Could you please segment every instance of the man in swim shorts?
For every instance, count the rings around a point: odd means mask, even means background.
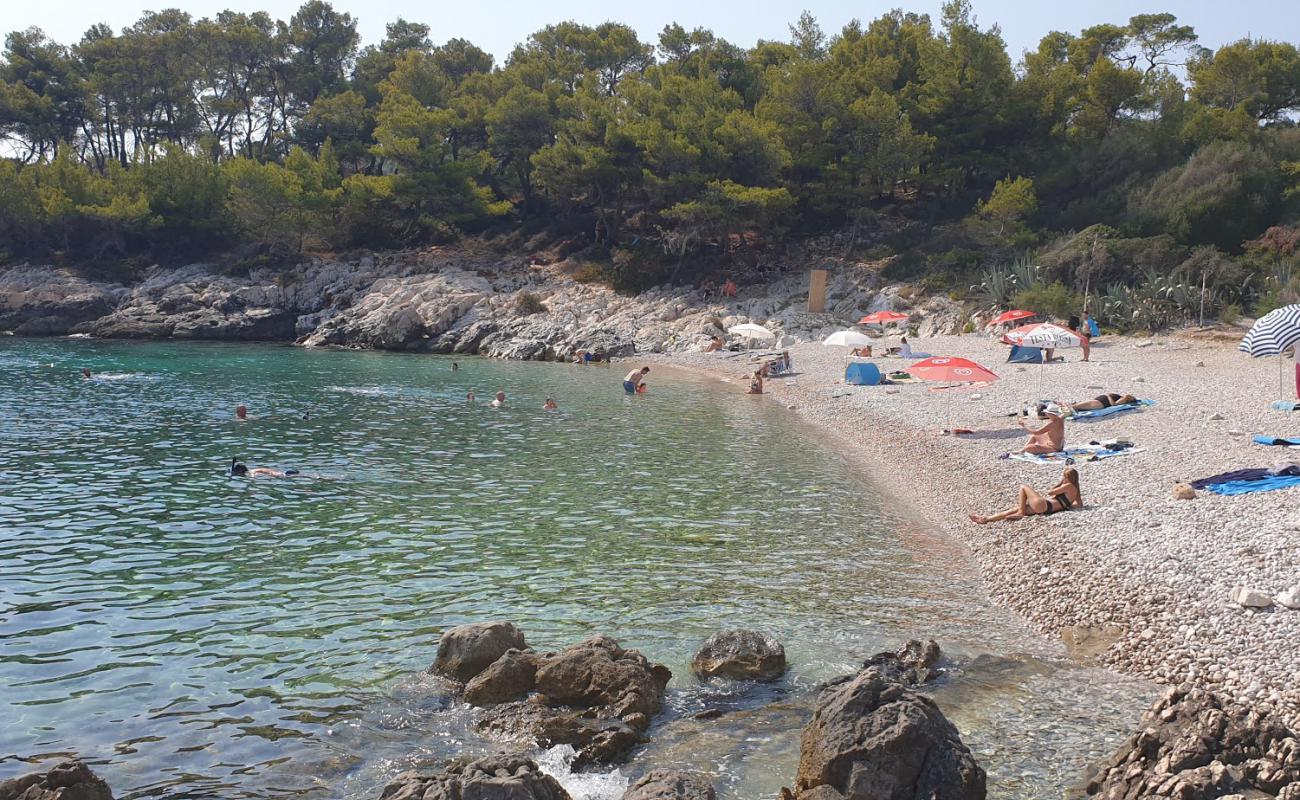
[[[644,366],[639,369],[635,369],[629,372],[625,377],[623,383],[623,387],[627,393],[632,394],[636,393],[645,376],[650,370],[650,366]]]

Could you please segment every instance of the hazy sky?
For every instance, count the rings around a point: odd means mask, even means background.
[[[758,1],[752,0],[651,0],[647,2],[616,3],[578,0],[562,3],[529,2],[525,0],[475,0],[453,3],[424,0],[333,0],[333,6],[358,18],[365,43],[382,39],[385,23],[400,17],[430,25],[435,43],[454,37],[467,38],[503,60],[517,42],[544,25],[568,19],[592,25],[611,19],[633,26],[645,41],[653,42],[664,25],[675,20],[688,28],[703,26],[741,46],[751,46],[758,38],[787,39],[787,25],[805,9],[812,11],[829,35],[857,16],[865,22],[896,6],[936,16],[943,0],[916,0],[906,3],[852,3],[841,0]],[[1300,3],[1271,0],[1166,0],[1146,6],[1115,0],[1054,3],[1043,0],[974,0],[975,15],[983,27],[998,22],[1015,61],[1049,29],[1075,32],[1096,22],[1123,22],[1137,12],[1169,11],[1196,28],[1203,44],[1211,48],[1248,36],[1300,42]],[[105,22],[117,30],[135,21],[143,10],[178,6],[197,17],[210,16],[225,8],[244,11],[264,10],[281,19],[289,18],[302,0],[61,0],[55,3],[4,0],[0,28],[6,32],[31,26],[41,27],[56,40],[72,44],[92,23]]]

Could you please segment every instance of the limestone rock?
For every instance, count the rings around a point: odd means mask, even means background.
[[[483,623],[474,623],[454,627],[443,633],[439,641],[436,658],[429,671],[463,682],[470,680],[511,649],[524,650],[526,646],[523,634],[511,622],[498,621]]]
[[[82,761],[66,761],[43,773],[34,773],[0,782],[0,800],[113,800],[112,792],[106,782],[93,773]]]
[[[631,785],[621,800],[715,800],[716,794],[711,782],[707,776],[700,773],[672,770],[654,769]]]
[[[878,653],[864,662],[863,668],[876,668],[884,678],[911,686],[923,684],[935,678],[938,673],[934,668],[941,656],[939,645],[933,639],[923,642],[916,640],[910,640],[896,650]]]
[[[1277,603],[1291,610],[1300,610],[1300,584],[1281,593],[1275,598]]]
[[[1098,767],[1086,787],[1087,796],[1110,800],[1176,798],[1180,800],[1210,800],[1237,793],[1251,798],[1283,796],[1290,786],[1300,782],[1300,743],[1293,732],[1271,718],[1252,709],[1226,705],[1217,695],[1185,686],[1170,689],[1143,717],[1137,730],[1112,757]]]
[[[1190,484],[1184,483],[1177,483],[1173,488],[1171,495],[1173,499],[1182,500],[1188,500],[1195,499],[1196,495],[1196,491]]]
[[[1231,589],[1230,598],[1232,602],[1247,608],[1267,608],[1273,606],[1273,600],[1267,593],[1247,587],[1238,586]]]
[[[534,741],[545,747],[568,743],[578,751],[574,766],[620,760],[634,746],[643,740],[652,718],[662,710],[665,690],[672,673],[665,666],[651,662],[639,651],[623,649],[610,637],[595,636],[554,654],[504,654],[501,666],[493,665],[474,689],[476,697],[486,695],[500,703],[481,716],[478,727],[498,737],[513,741]],[[529,664],[534,668],[531,690],[536,693],[526,701],[499,702],[526,685]]]
[[[720,677],[741,680],[771,681],[779,678],[786,670],[786,658],[783,646],[773,638],[765,634],[749,630],[728,630],[717,632],[707,639],[691,660],[691,670],[697,677],[704,678]]]
[[[556,779],[541,772],[534,761],[521,755],[496,755],[476,760],[466,764],[453,764],[442,772],[430,775],[411,772],[401,774],[387,784],[380,796],[380,800],[571,800],[570,796]]]
[[[819,698],[816,713],[801,735],[801,753],[794,795],[799,800],[832,800],[839,795],[850,800],[981,800],[986,797],[986,777],[955,729],[930,699],[884,676],[878,668],[868,668],[850,680],[827,688]]]
[[[661,709],[667,683],[671,678],[671,671],[662,664],[651,663],[640,651],[622,649],[615,640],[604,636],[593,636],[560,652],[541,656],[536,676],[536,689],[550,705],[563,705],[583,708],[606,707],[616,716],[623,717],[630,714],[656,715]]]
[[[464,694],[466,701],[475,706],[488,706],[523,699],[532,691],[536,681],[537,659],[534,654],[511,649],[466,683]]]

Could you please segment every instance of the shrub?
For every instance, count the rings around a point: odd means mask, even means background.
[[[1067,317],[1082,308],[1083,301],[1081,296],[1060,282],[1055,282],[1049,285],[1035,287],[1019,291],[1013,296],[1012,304],[1016,307],[1056,317]]]
[[[519,294],[516,301],[516,307],[519,312],[526,316],[541,313],[548,311],[547,307],[537,295],[526,291]]]
[[[1235,325],[1241,316],[1241,308],[1237,304],[1233,303],[1225,306],[1220,312],[1218,316],[1221,322],[1228,325]]]

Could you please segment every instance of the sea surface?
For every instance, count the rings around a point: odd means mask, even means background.
[[[725,800],[769,798],[795,778],[800,730],[811,712],[817,682],[853,671],[863,658],[913,637],[935,637],[950,657],[949,674],[931,691],[990,774],[991,797],[1057,798],[1131,729],[1152,688],[1071,661],[1009,614],[990,606],[966,551],[920,527],[897,502],[885,500],[834,446],[771,401],[682,373],[652,369],[645,396],[626,396],[619,387],[624,368],[484,361],[381,353],[306,350],[272,345],[140,343],[5,338],[0,353],[0,780],[79,755],[107,779],[118,797],[373,798],[394,774],[496,747],[473,731],[474,715],[426,674],[442,629],[472,620],[513,619],[536,648],[557,649],[596,632],[610,635],[673,669],[668,707],[630,763],[595,775],[568,776],[561,751],[543,754],[577,797],[616,798],[628,778],[654,766],[687,766],[709,772]],[[761,628],[783,641],[793,667],[785,680],[772,686],[698,684],[686,671],[691,653],[709,633],[725,627]],[[291,479],[229,477],[230,459],[303,473]],[[486,405],[497,389],[509,394],[505,409]],[[693,716],[708,707],[728,712],[706,722]],[[249,406],[249,421],[233,419],[240,403]]]

